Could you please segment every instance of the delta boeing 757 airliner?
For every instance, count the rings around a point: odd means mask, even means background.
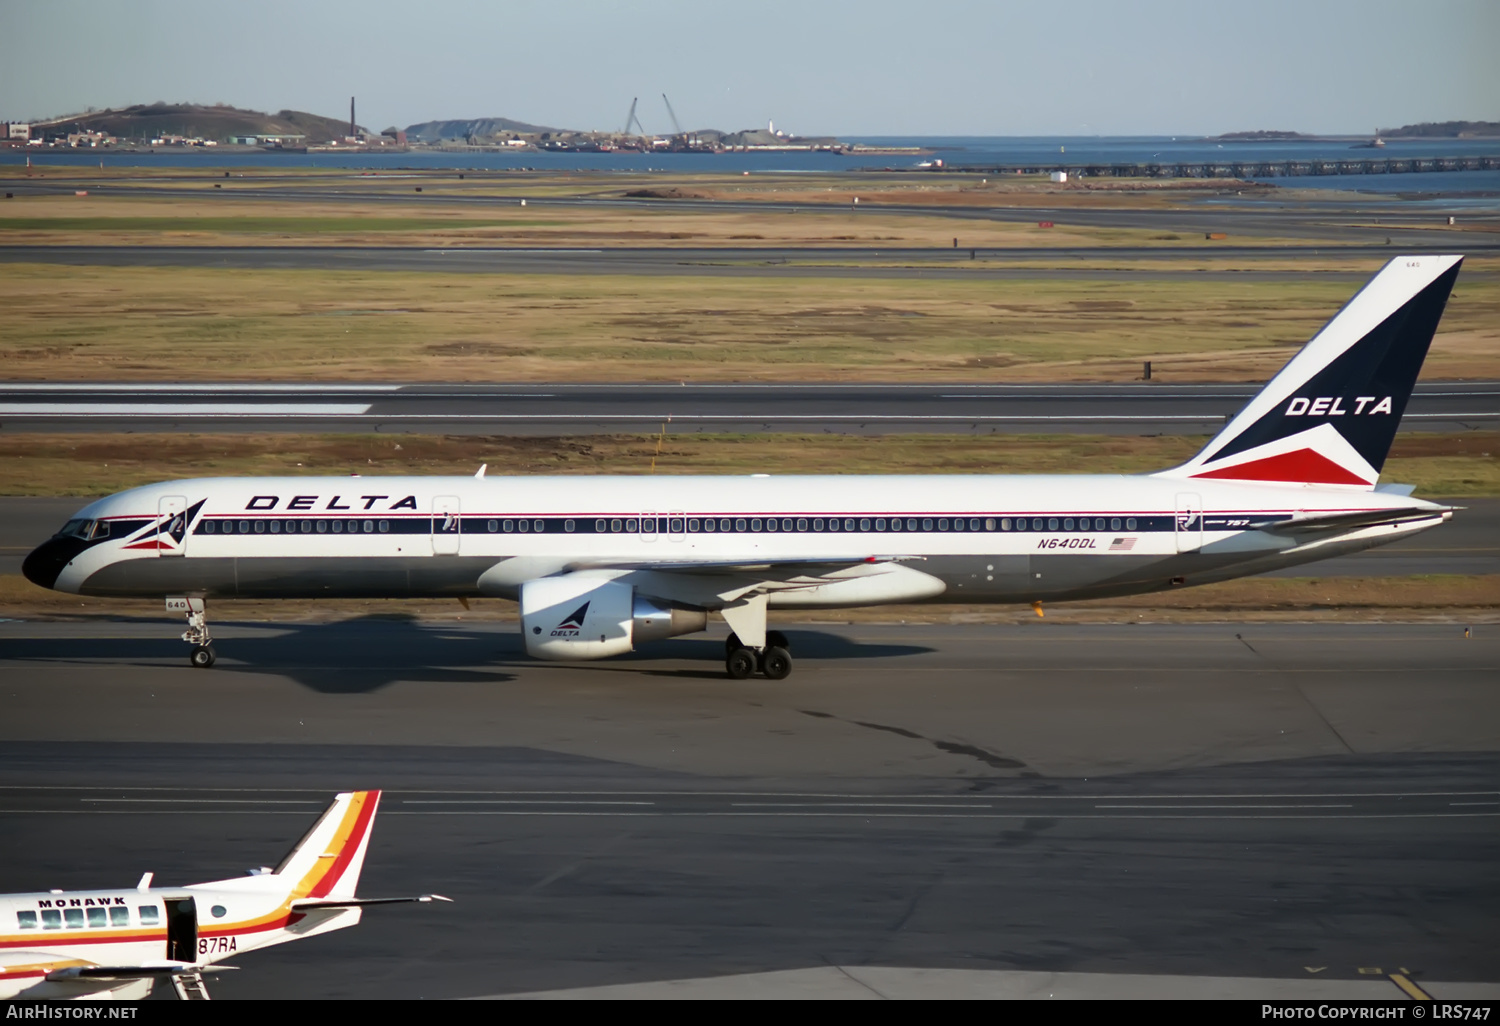
[[[436,597],[501,596],[519,601],[526,650],[542,659],[595,659],[629,652],[639,642],[701,631],[714,611],[732,628],[725,664],[731,678],[788,676],[792,662],[785,636],[767,629],[767,608],[851,607],[894,602],[1034,603],[1142,593],[1236,578],[1380,545],[1441,524],[1452,509],[1410,496],[1411,488],[1376,482],[1461,265],[1460,256],[1403,256],[1390,261],[1198,454],[1181,466],[1146,475],[1044,475],[556,477],[306,477],[197,479],[134,488],[88,505],[24,561],[25,576],[44,587],[91,596],[158,597],[187,616],[193,666],[213,665],[204,601],[211,598]]]

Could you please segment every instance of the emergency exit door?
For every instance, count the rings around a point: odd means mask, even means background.
[[[460,550],[461,535],[460,499],[456,496],[440,496],[433,499],[432,534],[433,553],[437,555],[458,555]]]

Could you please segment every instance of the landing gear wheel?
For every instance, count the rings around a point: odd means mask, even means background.
[[[789,676],[792,666],[792,660],[790,654],[784,647],[778,646],[767,647],[762,657],[762,671],[765,677],[771,680],[782,680]]]
[[[744,647],[740,647],[730,652],[726,658],[726,672],[731,679],[738,680],[746,679],[756,672],[757,666],[756,655],[753,650]]]
[[[190,663],[194,668],[206,669],[213,666],[216,658],[213,648],[207,645],[194,647],[190,655]]]
[[[772,648],[779,648],[789,652],[790,647],[788,639],[781,631],[766,631],[766,645],[768,650]]]

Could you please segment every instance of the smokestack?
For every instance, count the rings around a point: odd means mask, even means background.
[[[355,114],[355,97],[351,96],[350,111],[350,122],[349,135],[353,137],[357,136],[357,132]]]

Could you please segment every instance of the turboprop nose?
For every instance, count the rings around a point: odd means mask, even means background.
[[[54,588],[59,575],[71,560],[85,547],[79,539],[58,537],[44,542],[27,555],[22,565],[22,573],[32,583],[47,589]]]

